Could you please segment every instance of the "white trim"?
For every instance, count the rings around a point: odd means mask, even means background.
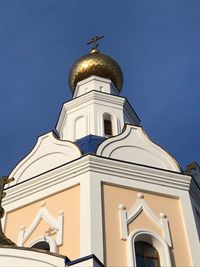
[[[183,224],[185,229],[186,237],[187,243],[188,241],[189,250],[191,257],[193,266],[200,266],[200,259],[199,254],[200,248],[200,244],[198,236],[198,232],[196,227],[195,216],[194,218],[194,213],[191,202],[190,195],[185,192],[180,196],[181,212],[183,220]]]
[[[76,87],[74,92],[73,99],[77,97],[77,96],[79,97],[93,90],[94,90],[107,93],[110,94],[119,95],[119,92],[110,79],[104,78],[94,75],[91,76],[77,83]],[[83,89],[88,89],[86,90],[80,90],[86,85],[88,86]]]
[[[85,175],[81,182],[80,187],[80,206],[81,204],[80,211],[80,234],[81,232],[80,239],[80,257],[88,255],[92,253],[102,262],[104,262],[103,243],[103,231],[102,210],[101,189],[101,185],[100,181],[96,180],[94,175],[89,176]]]
[[[119,118],[117,118],[117,128],[118,134],[122,132],[122,127],[123,123],[121,122]],[[125,123],[125,122],[124,121],[124,123]]]
[[[55,168],[59,166],[59,164],[65,164],[81,156],[81,153],[78,147],[74,144],[72,142],[59,140],[54,136],[53,132],[50,132],[38,137],[37,141],[35,145],[29,154],[20,162],[16,165],[9,176],[9,178],[16,178],[12,182],[6,185],[6,188],[14,185],[25,180],[26,180],[32,176],[37,175],[50,169],[47,168]],[[46,168],[43,168],[44,161],[42,161],[42,164],[38,165],[30,172],[29,169],[39,162],[45,159],[47,156],[47,161]],[[62,157],[62,162],[53,163],[58,155]],[[49,156],[53,156],[50,163],[48,162]],[[39,170],[37,169],[39,165]]]
[[[3,205],[6,211],[7,212],[32,202],[39,199],[61,191],[65,188],[69,188],[80,184],[81,175],[88,172],[94,172],[101,176],[101,181],[116,184],[122,185],[146,191],[173,197],[178,198],[182,191],[189,191],[191,181],[191,177],[177,173],[169,172],[162,170],[156,169],[134,164],[110,159],[102,158],[92,155],[86,155],[86,156],[43,174],[37,176],[13,187],[6,189],[7,194],[3,199]]]
[[[135,220],[135,219],[143,210],[146,214],[154,224],[162,230],[164,240],[166,241],[169,247],[171,247],[172,246],[170,233],[169,228],[168,221],[165,214],[161,213],[160,216],[162,218],[158,218],[147,204],[144,199],[138,199],[132,208],[131,208],[127,213],[124,205],[120,205],[119,208],[121,223],[120,221],[121,231],[121,239],[125,241],[128,237],[128,224]]]
[[[32,241],[28,244],[28,248],[29,246],[30,248],[35,244],[42,241],[46,241],[49,244],[50,248],[50,252],[58,253],[57,252],[57,245],[55,240],[48,236],[41,236],[37,238]]]
[[[162,168],[168,170],[179,172],[182,171],[177,161],[167,152],[158,145],[152,141],[150,139],[143,129],[143,128],[132,125],[126,125],[126,127],[122,134],[115,136],[111,138],[107,139],[100,144],[97,150],[96,154],[103,157],[115,158],[122,161],[124,157],[126,158],[127,153],[131,156],[127,159],[131,161],[130,162],[142,164],[147,157],[147,165],[158,168]],[[141,152],[137,155],[138,150]],[[123,152],[125,148],[127,152]],[[131,157],[132,154],[133,160]]]
[[[103,116],[104,112],[98,112],[97,115],[97,121],[98,119],[97,124],[98,122],[97,126],[98,128],[97,131],[99,132],[100,136],[104,136],[104,129],[103,120]]]
[[[3,215],[3,219],[2,217],[0,224],[1,223],[2,230],[4,233],[5,229],[6,222],[7,216],[7,212],[5,212],[4,217]]]
[[[120,204],[119,207],[119,215],[120,231],[120,236],[121,240],[125,240],[126,242],[128,235],[127,219],[127,215],[126,208],[123,204]]]
[[[19,232],[18,243],[19,246],[23,246],[25,242],[31,235],[34,231],[42,219],[44,219],[47,224],[51,227],[56,230],[56,241],[57,245],[62,245],[63,241],[63,216],[64,216],[63,212],[60,213],[57,219],[56,219],[50,214],[46,208],[47,207],[42,206],[39,210],[34,219],[27,229],[23,226],[23,228],[22,226]]]
[[[197,232],[198,232],[199,240],[200,242],[200,219],[199,221],[200,215],[200,207],[195,200],[191,197],[191,202],[194,214],[196,226]]]
[[[9,247],[11,246],[7,247],[1,247],[0,250],[0,260],[1,258],[0,265],[2,267],[12,267],[10,266],[17,267],[29,267],[33,266],[48,267],[66,267],[65,262],[65,257],[60,255],[56,255],[52,253],[45,253],[41,251],[27,248]]]
[[[161,267],[172,267],[171,263],[170,254],[169,248],[166,242],[157,234],[147,229],[138,229],[138,230],[131,232],[129,236],[128,235],[127,246],[127,247],[128,266],[135,267],[136,267],[136,263],[135,248],[134,243],[137,241],[145,241],[151,244],[155,247],[159,254]]]

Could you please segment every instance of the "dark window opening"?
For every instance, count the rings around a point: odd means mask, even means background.
[[[104,131],[105,135],[112,136],[112,125],[111,120],[105,119],[104,120]]]
[[[153,246],[146,242],[140,241],[136,241],[138,242],[135,242],[136,262],[137,267],[160,267],[160,264],[159,255],[157,251]]]
[[[50,247],[49,244],[45,241],[41,241],[36,243],[31,247],[33,248],[42,249],[43,250],[50,251]]]

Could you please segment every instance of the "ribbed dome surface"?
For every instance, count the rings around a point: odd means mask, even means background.
[[[97,49],[93,49],[90,54],[88,54],[82,57],[76,61],[72,67],[70,72],[69,75],[69,84],[72,91],[73,93],[75,89],[77,84],[77,83],[93,75],[101,77],[110,79],[118,90],[119,91],[121,90],[123,83],[123,75],[120,67],[115,60],[108,56],[99,52]]]

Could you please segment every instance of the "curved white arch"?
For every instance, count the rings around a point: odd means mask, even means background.
[[[76,117],[74,121],[74,140],[80,139],[81,138],[87,135],[88,133],[88,116],[83,115],[79,115],[81,116]]]
[[[97,150],[96,154],[100,156],[117,159],[153,167],[179,172],[182,170],[179,165],[173,156],[172,156],[158,145],[151,140],[142,128],[137,126],[131,125],[126,125],[125,130],[120,134],[107,139],[100,144]]]
[[[81,156],[81,153],[78,147],[74,144],[72,142],[59,140],[54,136],[52,132],[51,132],[39,137],[36,144],[29,154],[20,162],[14,168],[9,176],[15,178],[15,180],[6,186],[8,187],[35,176],[45,171],[50,170],[61,165],[69,162]],[[44,165],[45,162],[45,167]]]
[[[57,245],[55,240],[48,236],[41,236],[37,238],[32,241],[28,244],[28,247],[31,247],[35,244],[39,242],[44,241],[48,243],[50,247],[50,252],[55,252],[56,254],[57,250]]]
[[[155,247],[159,254],[161,267],[171,267],[171,261],[169,248],[167,244],[164,239],[157,234],[147,229],[137,229],[137,230],[130,233],[127,240],[127,252],[128,262],[128,266],[136,267],[136,261],[135,248],[134,243],[137,241],[145,241],[149,243],[153,246]]]

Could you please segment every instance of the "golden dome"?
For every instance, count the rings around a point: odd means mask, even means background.
[[[98,76],[104,78],[110,79],[118,90],[120,93],[123,83],[123,75],[120,67],[116,61],[110,57],[106,55],[101,53],[95,48],[91,49],[91,53],[84,56],[77,60],[72,67],[70,72],[69,75],[69,84],[72,91],[73,93],[75,89],[77,84],[77,83],[93,75]]]

